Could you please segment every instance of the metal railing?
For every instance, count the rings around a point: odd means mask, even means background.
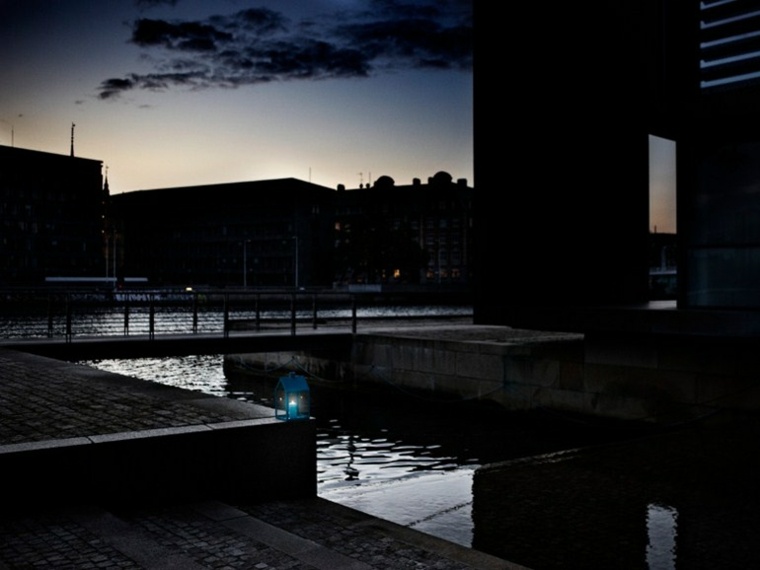
[[[442,306],[433,311],[434,305],[413,305],[393,306],[381,295],[330,291],[284,290],[204,290],[182,291],[137,289],[126,291],[78,290],[18,290],[0,291],[0,338],[27,337],[65,338],[68,343],[76,336],[108,336],[142,334],[153,340],[159,331],[163,334],[220,334],[227,338],[234,331],[257,331],[290,327],[290,335],[296,335],[299,325],[316,329],[321,326],[350,326],[352,333],[357,333],[359,320],[433,318],[444,316],[467,316],[467,306]]]

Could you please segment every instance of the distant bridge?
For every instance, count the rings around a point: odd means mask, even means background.
[[[359,327],[393,326],[442,318],[471,319],[471,314],[448,312],[445,307],[428,314],[412,314],[403,310],[385,310],[386,302],[374,295],[368,305],[371,310],[360,315],[358,308],[361,295],[308,291],[270,291],[176,292],[141,290],[112,292],[89,289],[84,291],[0,292],[0,313],[8,325],[1,334],[0,346],[67,360],[90,358],[124,358],[348,348]]]
[[[322,350],[349,350],[354,335],[350,329],[331,328],[327,329],[307,329],[294,335],[287,331],[241,332],[224,336],[217,334],[168,334],[152,337],[146,335],[95,337],[84,337],[68,340],[64,338],[52,339],[9,339],[0,341],[0,348],[6,348],[69,361],[106,358],[136,358],[215,354],[227,354],[260,352]]]

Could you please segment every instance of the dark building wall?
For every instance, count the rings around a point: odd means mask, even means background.
[[[326,286],[332,283],[333,190],[294,179],[278,179],[261,181],[138,191],[114,195],[112,202],[114,218],[124,242],[124,258],[119,271],[126,276],[145,276],[155,285],[270,286],[295,286],[297,273],[299,286]]]
[[[690,176],[691,187],[687,190],[683,179],[679,185],[679,212],[680,216],[679,234],[683,244],[684,256],[680,262],[684,267],[681,277],[683,284],[680,302],[681,308],[739,308],[757,310],[760,306],[760,166],[760,137],[757,132],[720,127],[713,130],[709,137],[703,133],[694,139],[698,144],[684,145],[679,150],[679,176],[684,179]],[[743,116],[743,121],[756,125],[760,115]],[[690,163],[688,174],[683,172]]]
[[[698,94],[691,97],[696,103],[684,119],[677,146],[679,235],[681,256],[679,263],[679,308],[748,310],[755,312],[760,306],[760,170],[760,59],[748,56],[760,49],[760,19],[755,2],[704,2],[699,14],[703,23],[693,44],[701,46],[699,52],[691,58],[705,62],[695,83]]]
[[[510,9],[512,19],[527,28],[519,39],[509,38],[500,46],[495,8],[481,2],[475,8],[475,174],[477,187],[490,189],[475,194],[475,219],[478,250],[475,316],[476,322],[530,326],[530,307],[635,304],[648,300],[648,134],[667,131],[668,97],[660,97],[656,109],[652,104],[654,93],[670,94],[666,70],[649,67],[656,54],[667,52],[661,31],[671,17],[665,9],[671,3],[634,1],[583,3],[524,3]],[[497,50],[511,54],[508,70],[490,65]],[[509,140],[511,144],[506,154],[493,153],[493,146]],[[506,79],[511,98],[495,97]]]
[[[103,231],[104,195],[100,161],[4,146],[0,146],[0,285],[42,285],[46,276],[103,277],[105,270]]]

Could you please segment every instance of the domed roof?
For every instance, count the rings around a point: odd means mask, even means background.
[[[379,188],[385,188],[394,187],[395,183],[394,179],[387,175],[383,175],[378,178],[374,183],[374,187]]]
[[[439,171],[431,178],[431,182],[442,184],[448,184],[452,182],[453,178],[450,174],[444,171]]]

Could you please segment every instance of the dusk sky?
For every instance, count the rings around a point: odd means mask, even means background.
[[[69,155],[72,122],[77,156],[102,160],[113,193],[142,189],[293,177],[334,188],[340,183],[352,188],[389,174],[398,184],[410,184],[413,178],[426,179],[442,169],[473,185],[472,0],[0,0],[0,61],[4,62],[0,103],[0,144]],[[661,232],[675,231],[673,145],[651,138],[651,228]]]
[[[68,155],[73,122],[76,156],[104,161],[112,193],[152,188],[292,177],[334,188],[341,183],[351,188],[389,174],[400,185],[444,170],[473,184],[471,0],[44,0],[0,0],[0,59],[3,63],[0,96],[0,144]]]
[[[650,169],[650,219],[649,230],[661,233],[675,233],[677,229],[676,210],[676,171],[675,142],[650,135],[649,139]]]

